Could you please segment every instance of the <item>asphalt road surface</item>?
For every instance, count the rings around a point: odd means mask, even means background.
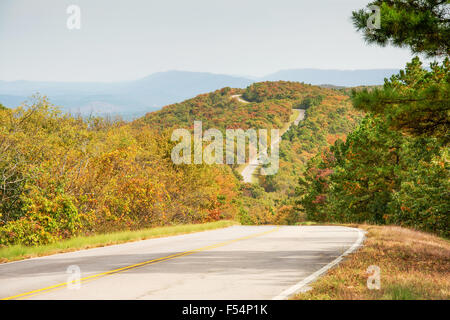
[[[25,260],[0,265],[0,298],[15,299],[183,299],[196,300],[211,299],[216,300],[239,299],[285,299],[299,290],[304,290],[308,283],[337,263],[347,254],[357,248],[363,242],[363,233],[358,229],[336,226],[234,226],[228,228],[163,238],[152,239]]]

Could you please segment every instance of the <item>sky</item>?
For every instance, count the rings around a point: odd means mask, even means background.
[[[0,80],[67,81],[118,81],[139,79],[153,73],[171,70],[197,71],[255,77],[266,75],[284,69],[307,68],[332,69],[346,69],[403,68],[412,57],[409,50],[390,47],[383,48],[365,43],[360,33],[356,32],[350,20],[351,11],[365,7],[370,0],[146,0],[0,0]],[[70,5],[77,5],[80,9],[81,28],[69,30],[66,22],[70,16],[66,11]]]

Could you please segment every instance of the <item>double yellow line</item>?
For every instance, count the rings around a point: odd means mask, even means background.
[[[105,276],[115,274],[129,270],[173,259],[216,248],[221,247],[240,241],[257,237],[271,233],[279,230],[279,226],[270,230],[235,239],[204,247],[167,256],[138,263],[133,265],[115,269],[105,272],[85,277],[75,281],[61,283],[43,288],[31,291],[16,295],[1,299],[2,300],[23,299],[56,290],[61,289],[72,283],[86,283]]]

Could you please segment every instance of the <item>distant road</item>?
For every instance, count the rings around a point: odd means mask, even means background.
[[[235,98],[236,99],[240,102],[241,102],[246,104],[251,103],[247,101],[242,99],[241,96],[242,95],[237,94],[239,95],[232,95],[231,98]]]
[[[4,264],[0,264],[0,298],[23,299],[239,299],[284,299],[302,288],[330,267],[340,261],[342,254],[356,249],[363,239],[362,232],[358,229],[336,226],[234,226],[229,228],[171,237],[154,239],[49,256]],[[78,289],[75,287],[67,288],[68,270],[80,269],[82,279]]]
[[[294,122],[294,125],[298,126],[299,123],[304,119],[305,115],[305,110],[303,109],[295,109],[293,110],[298,110],[300,112],[298,117],[297,118]]]
[[[261,163],[260,156],[261,155],[258,155],[254,158],[250,159],[248,165],[246,165],[241,174],[243,177],[243,181],[247,183],[251,183],[252,182],[252,178],[255,173],[255,171],[259,168]],[[305,110],[301,109],[292,109],[294,110],[298,110],[299,114],[297,118],[293,122],[294,125],[299,125],[300,121],[304,119],[305,114]],[[284,132],[280,132],[280,138],[276,140],[271,143],[271,148],[272,150],[274,144],[280,142],[281,136]],[[288,127],[286,131],[292,126],[292,122],[289,127]]]

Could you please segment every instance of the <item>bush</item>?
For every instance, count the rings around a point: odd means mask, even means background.
[[[46,244],[70,237],[77,233],[81,226],[81,221],[77,209],[73,203],[71,198],[66,195],[57,194],[52,200],[40,194],[33,193],[25,199],[24,216],[18,220],[10,221],[0,228],[0,244],[5,245],[19,244],[28,245],[33,245]]]

